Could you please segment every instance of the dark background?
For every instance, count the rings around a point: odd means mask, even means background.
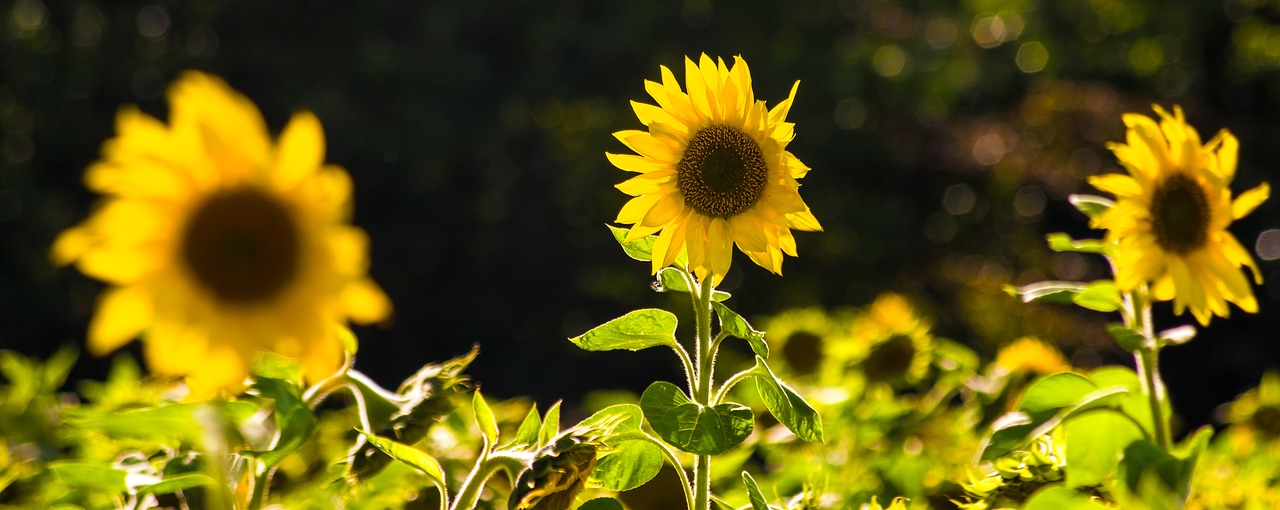
[[[564,339],[637,307],[662,306],[689,315],[679,299],[649,291],[648,265],[625,258],[605,229],[627,197],[611,187],[627,175],[606,162],[603,152],[626,152],[610,133],[642,127],[628,108],[665,64],[682,80],[684,55],[743,56],[751,64],[756,96],[776,105],[797,78],[802,83],[789,117],[799,134],[789,149],[814,170],[803,180],[802,194],[827,232],[796,234],[801,257],[787,260],[780,279],[737,255],[723,289],[736,293],[731,305],[750,318],[799,306],[864,306],[882,291],[902,292],[934,319],[936,333],[971,345],[985,355],[1020,335],[1038,335],[1062,347],[1078,366],[1131,362],[1103,332],[1108,316],[1055,306],[1023,306],[999,290],[1007,283],[1107,277],[1102,260],[1048,251],[1042,236],[1055,230],[1096,237],[1065,197],[1089,190],[1085,176],[1119,169],[1104,143],[1123,139],[1122,112],[1150,113],[1149,104],[1181,104],[1205,140],[1225,126],[1243,143],[1235,193],[1275,179],[1280,148],[1280,12],[1273,1],[1245,0],[1181,2],[1100,0],[845,1],[783,2],[636,1],[285,1],[102,2],[86,0],[21,0],[0,6],[0,347],[44,357],[63,344],[80,345],[101,283],[48,262],[48,247],[57,232],[86,218],[94,198],[79,180],[113,130],[116,109],[130,103],[165,119],[164,88],[182,69],[216,73],[257,103],[275,132],[300,108],[315,111],[327,132],[327,160],[346,167],[355,180],[355,223],[371,235],[371,273],[393,300],[397,315],[387,325],[356,328],[362,344],[357,367],[390,387],[422,365],[483,345],[472,374],[492,396],[531,395],[546,403],[562,398],[575,406],[588,388],[643,388],[648,381],[680,377],[669,352],[584,353]],[[1261,313],[1216,320],[1190,344],[1165,351],[1163,370],[1177,409],[1191,425],[1209,422],[1213,408],[1255,384],[1265,368],[1279,368],[1280,231],[1280,208],[1274,198],[1231,229],[1255,253],[1268,282],[1257,290]],[[74,377],[103,377],[106,361],[84,357]],[[1173,319],[1164,303],[1157,307],[1160,326],[1192,323],[1190,316]]]

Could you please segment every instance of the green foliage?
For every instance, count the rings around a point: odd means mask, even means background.
[[[315,433],[317,426],[317,420],[311,409],[301,400],[298,388],[290,382],[279,379],[265,378],[260,377],[254,380],[253,390],[258,396],[270,399],[274,408],[273,414],[277,432],[277,436],[272,442],[270,450],[263,451],[249,450],[244,452],[245,455],[256,457],[269,468],[276,465],[287,456],[303,446]]]
[[[1028,499],[1023,507],[1023,510],[1098,510],[1108,508],[1107,506],[1097,502],[1085,494],[1059,486],[1048,486],[1038,491]]]
[[[755,480],[749,473],[744,471],[741,475],[745,487],[748,493],[749,500],[752,510],[770,510],[774,507],[768,505]]]
[[[648,421],[661,438],[673,446],[690,453],[710,455],[721,454],[740,445],[753,430],[753,415],[750,409],[739,404],[724,403],[709,407],[693,402],[674,384],[659,381],[652,384],[641,396],[640,405]]]
[[[804,441],[820,443],[824,441],[821,416],[799,394],[776,376],[762,357],[757,356],[754,370],[758,390],[761,398],[775,418]]]
[[[723,331],[737,338],[746,340],[755,354],[760,357],[767,359],[769,355],[769,348],[764,338],[764,332],[755,330],[746,320],[723,304],[719,302],[713,302],[712,307],[718,317]]]
[[[372,444],[381,451],[396,460],[404,463],[419,470],[428,477],[443,490],[448,486],[444,470],[436,459],[423,451],[387,438],[380,437],[364,430],[358,431]]]
[[[619,318],[610,321],[569,340],[580,348],[589,351],[604,351],[622,349],[634,351],[656,346],[666,346],[679,349],[675,339],[677,320],[675,314],[659,309],[644,309],[630,312]]]

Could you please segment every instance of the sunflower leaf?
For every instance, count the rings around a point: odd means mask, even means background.
[[[546,413],[538,433],[538,446],[545,446],[554,442],[557,435],[559,435],[559,427],[561,402],[558,401],[550,407]]]
[[[607,452],[599,458],[591,475],[592,480],[607,489],[617,491],[627,491],[643,485],[653,479],[663,467],[663,455],[658,447],[647,440],[639,439],[628,439],[610,443]]]
[[[1065,233],[1058,232],[1056,233],[1051,233],[1046,236],[1047,243],[1052,250],[1058,252],[1105,253],[1107,244],[1101,240],[1075,240]]]
[[[1021,287],[1005,286],[1004,290],[1012,296],[1021,299],[1023,303],[1036,302],[1047,302],[1063,304],[1070,304],[1074,302],[1074,297],[1085,289],[1086,285],[1078,282],[1060,281],[1045,281],[1029,284]]]
[[[384,453],[395,459],[419,470],[428,476],[432,482],[443,490],[447,485],[443,469],[435,458],[423,451],[388,438],[381,437],[365,430],[355,429],[365,436],[368,441]]]
[[[660,291],[666,291],[668,290],[687,293],[691,292],[688,281],[681,270],[674,267],[667,267],[659,271],[657,281]]]
[[[1141,348],[1145,345],[1144,339],[1141,333],[1125,326],[1120,323],[1109,323],[1106,328],[1108,333],[1114,338],[1121,347],[1130,352],[1134,352]]]
[[[317,430],[318,422],[314,413],[302,400],[297,387],[288,380],[260,377],[254,381],[253,391],[262,397],[273,401],[274,417],[278,433],[273,442],[270,450],[262,451],[246,451],[247,455],[256,456],[268,466],[274,466],[290,454],[305,444]]]
[[[665,346],[679,348],[674,335],[677,327],[677,317],[670,312],[659,309],[643,309],[630,312],[619,318],[612,320],[581,335],[568,340],[586,351],[604,351],[622,349],[634,351],[656,346]]]
[[[750,433],[754,425],[752,411],[748,408],[736,403],[725,403],[708,407],[692,402],[676,385],[663,381],[653,383],[642,395],[640,404],[645,417],[658,435],[668,443],[684,451],[697,454],[714,455],[728,451],[740,445]]]
[[[1089,284],[1081,291],[1072,296],[1073,303],[1084,308],[1101,312],[1113,312],[1119,310],[1123,305],[1120,293],[1114,282],[1110,280],[1099,280]]]
[[[775,375],[762,357],[757,356],[754,369],[758,391],[770,412],[780,422],[800,438],[808,442],[820,443],[824,442],[824,437],[821,416],[798,394]]]
[[[751,475],[744,470],[741,475],[748,494],[750,505],[752,510],[771,510],[771,508],[767,503],[759,487]]]
[[[620,502],[616,499],[611,497],[599,497],[587,501],[580,506],[577,510],[623,510],[624,508]]]
[[[630,231],[629,229],[615,227],[611,225],[607,225],[616,241],[620,244],[626,254],[632,258],[639,261],[651,261],[653,247],[656,241],[656,237],[652,236],[648,236],[628,242],[626,238]]]
[[[1175,345],[1181,345],[1191,340],[1196,334],[1196,330],[1194,326],[1190,325],[1185,325],[1161,331],[1158,336],[1164,343]]]
[[[538,443],[538,436],[542,421],[535,402],[530,408],[517,430],[513,446],[536,446]]]
[[[1026,501],[1023,510],[1102,510],[1108,507],[1092,500],[1089,496],[1059,485],[1048,485],[1034,493]]]
[[[1066,462],[1070,468],[1066,473],[1066,486],[1071,489],[1101,484],[1107,477],[1114,473],[1126,447],[1131,443],[1144,437],[1144,433],[1132,420],[1128,419],[1119,411],[1107,410],[1100,410],[1095,412],[1085,413],[1073,417],[1065,422],[1066,445],[1089,445],[1084,448],[1066,448]]]
[[[1091,218],[1094,218],[1104,213],[1114,205],[1113,201],[1100,196],[1083,194],[1074,194],[1067,197],[1070,203],[1083,213]]]
[[[496,418],[479,389],[473,392],[473,412],[475,421],[481,432],[484,436],[488,445],[494,445],[497,441],[499,432]]]
[[[742,317],[722,303],[713,301],[712,306],[719,319],[721,327],[724,331],[733,336],[747,341],[755,354],[766,360],[769,356],[769,349],[764,337],[764,332],[756,330]]]

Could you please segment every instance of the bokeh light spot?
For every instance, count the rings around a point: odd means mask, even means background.
[[[943,200],[943,206],[951,215],[961,215],[966,214],[972,210],[976,202],[976,196],[971,187],[964,183],[960,183],[949,186],[944,193]]]
[[[1280,259],[1280,229],[1270,229],[1261,233],[1258,237],[1255,243],[1255,251],[1259,257],[1264,260],[1273,260]]]
[[[896,45],[887,45],[878,49],[873,57],[873,66],[877,73],[885,77],[890,78],[898,76],[902,74],[906,68],[909,60],[908,56],[902,48]]]
[[[167,33],[170,27],[170,19],[166,11],[158,5],[153,4],[145,6],[140,9],[136,18],[136,23],[139,33],[145,37],[153,39],[163,38]]]
[[[1016,56],[1016,63],[1020,70],[1025,73],[1035,73],[1044,69],[1049,59],[1049,53],[1041,42],[1029,42],[1021,45]]]

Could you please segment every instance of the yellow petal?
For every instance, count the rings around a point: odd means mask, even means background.
[[[55,265],[62,266],[69,264],[80,258],[91,249],[94,243],[94,238],[90,230],[82,224],[65,230],[57,236],[50,250],[50,257]]]
[[[389,317],[392,311],[392,306],[390,300],[379,286],[369,278],[364,278],[347,284],[342,293],[342,301],[351,320],[360,324],[367,324],[381,321]]]
[[[650,172],[663,167],[641,156],[620,154],[606,153],[607,159],[618,168],[625,171],[641,173]]]
[[[1250,213],[1269,198],[1269,183],[1263,182],[1262,184],[1239,195],[1232,203],[1232,215],[1233,219],[1238,219],[1242,218]]]
[[[676,172],[668,170],[662,170],[639,175],[621,183],[615,185],[616,188],[625,193],[632,196],[638,196],[663,192],[664,188],[663,184],[668,184],[674,182],[677,176]]]
[[[686,57],[685,64],[686,86],[690,100],[699,119],[699,125],[706,124],[712,118],[713,112],[713,108],[708,98],[707,85],[702,77],[700,68],[690,59]]]
[[[310,112],[304,111],[294,115],[280,136],[272,182],[280,190],[291,190],[308,175],[318,170],[323,164],[325,145],[323,130],[317,117]]]
[[[1238,163],[1239,142],[1228,130],[1222,129],[1207,145],[1208,149],[1213,152],[1211,159],[1214,163],[1211,168],[1216,175],[1224,182],[1229,182],[1233,179]]]
[[[818,232],[823,231],[822,226],[807,207],[803,212],[787,213],[786,216],[790,228],[806,231],[814,231]]]
[[[754,251],[758,252],[766,250],[767,240],[763,230],[762,222],[758,216],[749,211],[736,215],[728,220],[729,230],[735,243],[743,252]]]
[[[622,207],[615,220],[616,223],[631,224],[639,224],[648,211],[661,197],[657,195],[643,195],[630,200]]]
[[[659,235],[653,247],[652,273],[656,274],[660,270],[671,265],[685,246],[685,232],[686,224],[685,220],[689,214],[687,210],[681,216],[664,228]]]
[[[99,297],[97,309],[89,325],[88,349],[94,356],[103,356],[118,349],[136,337],[151,324],[154,312],[151,294],[146,286],[140,285],[127,286],[107,289]]]
[[[1109,174],[1094,175],[1087,178],[1088,183],[1098,189],[1105,192],[1110,193],[1118,197],[1129,197],[1141,195],[1143,190],[1133,178],[1127,175],[1116,173],[1107,173]]]
[[[331,228],[326,232],[326,246],[329,252],[330,268],[334,273],[344,276],[355,276],[362,275],[368,270],[368,235],[361,229],[345,225],[339,225]]]
[[[789,94],[788,98],[778,103],[769,113],[769,123],[774,124],[784,122],[797,92],[800,81],[798,79],[794,84]]]
[[[667,225],[680,215],[685,212],[685,204],[678,199],[674,198],[669,198],[657,201],[646,213],[639,224],[646,227],[661,228]]]
[[[707,235],[708,249],[707,256],[709,260],[711,272],[718,277],[723,277],[729,270],[732,258],[732,240],[727,220],[720,218],[715,218],[710,221]]]

